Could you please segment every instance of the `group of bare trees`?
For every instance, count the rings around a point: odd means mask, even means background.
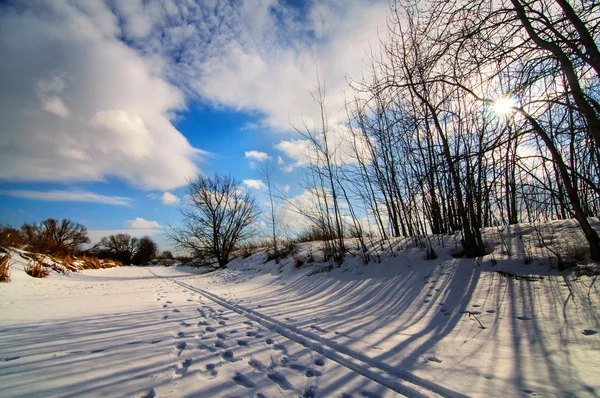
[[[119,261],[124,264],[146,265],[158,255],[158,246],[150,236],[144,236],[140,238],[130,236],[129,234],[119,233],[120,234],[111,235],[104,237],[89,250],[101,258],[110,258]]]
[[[331,145],[331,133],[323,116],[321,131],[303,133],[311,145],[311,153],[318,154],[305,175],[322,206],[316,221],[338,239],[344,235],[343,228],[359,224],[357,207],[367,214],[382,238],[460,232],[465,255],[473,257],[484,254],[486,249],[481,234],[484,227],[552,219],[576,218],[588,242],[592,259],[600,261],[600,238],[587,219],[600,213],[600,105],[599,101],[600,53],[597,46],[600,12],[595,2],[562,0],[432,1],[397,1],[392,4],[387,37],[371,57],[369,78],[350,82],[354,94],[347,103],[348,121],[344,131],[348,145]]]
[[[378,51],[372,52],[368,77],[350,83],[352,92],[347,101],[347,123],[343,126],[329,126],[324,91],[321,84],[314,98],[322,113],[314,125],[298,129],[309,149],[302,184],[313,200],[303,208],[293,201],[287,203],[309,219],[313,230],[324,238],[324,251],[329,260],[341,265],[345,256],[344,237],[356,236],[364,261],[371,259],[364,240],[365,230],[374,231],[385,241],[391,237],[460,233],[465,256],[476,257],[486,253],[481,230],[486,227],[575,217],[584,233],[593,260],[600,260],[600,238],[588,220],[600,213],[600,52],[597,45],[600,29],[600,10],[595,2],[559,0],[421,1],[399,0],[392,2],[387,34]],[[189,205],[182,208],[183,226],[173,230],[172,240],[198,255],[215,257],[221,266],[226,264],[237,241],[242,240],[259,213],[254,197],[240,190],[237,181],[228,176],[200,177],[190,183]],[[273,242],[277,251],[276,219],[270,180],[272,170],[267,170]]]

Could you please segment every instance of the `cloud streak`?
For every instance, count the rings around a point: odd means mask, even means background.
[[[0,190],[0,195],[3,195],[28,199],[45,201],[68,202],[81,202],[105,204],[109,205],[130,206],[131,204],[131,199],[125,197],[101,195],[86,191],[53,190],[49,191],[23,190]]]

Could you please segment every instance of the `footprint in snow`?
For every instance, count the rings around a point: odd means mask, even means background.
[[[315,357],[314,363],[315,365],[320,366],[324,366],[325,362],[324,358],[320,357],[316,358]]]
[[[215,347],[225,349],[229,348],[229,346],[224,342],[221,340],[219,340],[215,342]]]
[[[207,350],[213,353],[217,351],[218,351],[217,348],[210,346],[208,346],[204,344],[199,344],[197,348],[201,350]]]
[[[270,338],[268,338],[265,340],[266,344],[270,345],[274,343],[274,340]]]
[[[301,372],[305,372],[307,369],[307,367],[301,364],[294,363],[290,363],[286,365],[291,369]]]
[[[156,393],[154,389],[153,388],[149,388],[151,389],[145,392],[140,395],[139,394],[139,398],[154,398],[156,397]]]
[[[258,371],[264,371],[266,368],[264,364],[259,360],[254,358],[252,358],[248,361],[248,365],[249,365],[253,368]]]
[[[168,319],[168,315],[166,315],[162,317],[164,318],[162,319],[166,319],[164,320]]]
[[[585,336],[589,336],[594,335],[598,333],[596,330],[588,329],[583,330],[582,332]]]
[[[6,357],[0,358],[0,360],[4,361],[5,362],[16,360],[20,358],[20,356],[14,356],[12,357]]]
[[[424,300],[424,303],[428,303],[432,300]]]
[[[176,313],[179,313],[181,311],[177,309],[173,309],[172,311]]]
[[[235,376],[231,379],[237,384],[247,388],[255,388],[256,384],[254,383],[247,377],[241,373],[240,372],[236,372]]]
[[[216,335],[218,339],[226,339],[227,337],[228,336],[224,333],[217,333],[217,335]]]
[[[442,363],[442,360],[441,360],[435,356],[429,356],[425,358],[427,362],[428,361],[431,362]]]
[[[248,346],[248,342],[245,340],[238,340],[237,343],[240,346]]]
[[[189,323],[184,322],[186,321],[181,321],[180,325],[185,327],[189,327],[193,325]]]
[[[491,314],[492,313],[496,313],[496,310],[486,310],[486,312]]]
[[[186,375],[189,368],[192,364],[192,359],[187,359],[183,361],[182,361],[179,366],[176,367],[175,372],[176,374],[181,376],[182,377]]]
[[[518,316],[515,318],[521,320],[525,321],[532,320],[533,318],[525,316]]]
[[[382,398],[382,396],[378,394],[367,391],[361,391],[360,395],[364,397],[371,398]]]
[[[481,307],[481,305],[477,304],[473,304],[472,307],[478,308],[476,307]]]
[[[287,354],[287,350],[282,344],[278,343],[274,345],[273,344],[273,349],[276,350],[282,351],[284,353],[282,354]]]
[[[161,307],[166,308],[169,306],[166,304],[165,304]]]
[[[253,331],[247,331],[246,334],[246,336],[251,337],[253,337],[257,335],[257,332]]]
[[[310,378],[314,377],[318,377],[322,375],[322,372],[312,368],[307,368],[305,374],[306,377]]]
[[[234,362],[240,359],[235,359],[233,351],[229,350],[227,350],[221,354],[221,357],[225,360],[230,362]]]
[[[315,330],[322,333],[327,333],[328,331],[316,325],[311,325],[310,327]]]
[[[294,388],[284,375],[278,372],[270,372],[266,375],[270,380],[277,384],[284,390],[293,390]]]
[[[210,324],[209,322],[205,321],[199,321],[197,324],[197,326],[209,326]]]
[[[317,386],[313,385],[310,385],[306,387],[302,396],[302,398],[316,398],[318,397],[317,390]]]

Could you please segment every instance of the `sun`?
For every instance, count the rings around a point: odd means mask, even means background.
[[[515,98],[511,97],[503,97],[494,101],[494,110],[497,114],[502,115],[508,114],[514,111],[516,106],[517,106],[517,102]]]

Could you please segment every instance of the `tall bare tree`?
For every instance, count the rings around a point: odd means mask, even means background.
[[[220,267],[226,266],[237,243],[250,237],[252,232],[252,226],[260,213],[259,207],[253,195],[249,192],[243,190],[241,185],[236,179],[229,175],[215,175],[211,177],[199,175],[194,179],[189,181],[187,202],[178,208],[182,217],[181,226],[172,227],[168,234],[170,238],[179,248],[190,252],[197,257],[207,260],[214,258]]]

